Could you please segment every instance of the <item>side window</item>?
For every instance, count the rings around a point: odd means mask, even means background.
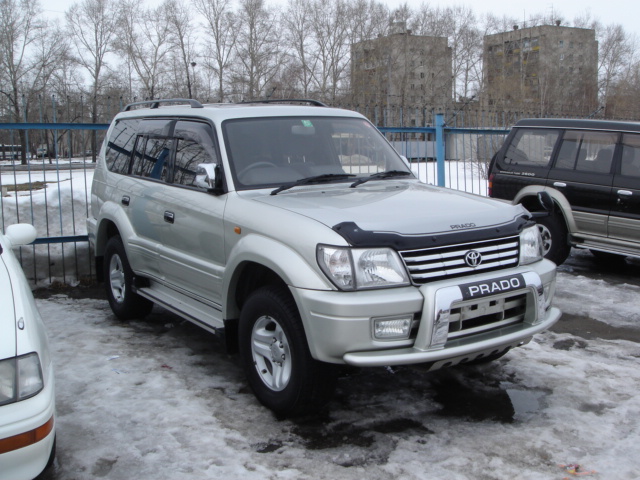
[[[618,137],[618,133],[581,131],[567,131],[563,138],[556,162],[556,168],[572,170],[589,173],[609,173],[611,168],[615,146]]]
[[[513,165],[535,167],[547,167],[550,161],[554,146],[559,136],[559,130],[543,129],[518,129],[507,149],[504,160],[504,165]]]
[[[168,179],[169,165],[172,143],[172,139],[142,136],[139,135],[135,146],[134,161],[132,170],[132,174],[154,179],[166,181]]]
[[[136,139],[136,134],[140,119],[126,119],[121,120],[116,123],[107,143],[105,157],[107,168],[111,171],[122,174],[127,174],[129,170],[129,163]]]
[[[174,136],[176,137],[176,151],[173,174],[173,183],[181,185],[195,187],[201,185],[198,176],[202,173],[202,169],[198,168],[203,164],[219,164],[214,142],[212,127],[208,124],[203,122],[189,121],[179,121],[176,125]]]
[[[623,175],[635,177],[640,177],[640,135],[634,134],[624,134],[622,143],[623,145],[620,169],[620,173]]]

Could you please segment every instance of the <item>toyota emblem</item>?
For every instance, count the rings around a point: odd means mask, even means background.
[[[465,255],[464,259],[466,264],[470,267],[474,268],[479,266],[482,262],[482,257],[481,253],[475,250],[469,250]]]

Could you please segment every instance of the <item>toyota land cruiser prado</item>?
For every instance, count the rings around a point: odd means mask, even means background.
[[[330,397],[338,365],[373,366],[425,363],[433,369],[463,363],[492,361],[558,321],[561,312],[551,305],[555,287],[555,264],[542,258],[539,232],[525,208],[421,183],[377,129],[360,114],[307,101],[203,105],[194,100],[131,104],[113,120],[102,147],[94,175],[88,232],[112,310],[119,319],[142,318],[156,303],[213,332],[223,333],[228,347],[238,351],[251,388],[261,402],[279,414],[293,414],[316,408]]]

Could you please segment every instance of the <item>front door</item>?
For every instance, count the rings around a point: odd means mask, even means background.
[[[607,237],[607,217],[611,209],[611,195],[613,180],[612,166],[615,147],[618,137],[618,133],[569,130],[564,133],[554,166],[548,176],[547,185],[561,192],[570,203],[578,234]]]
[[[608,227],[609,237],[612,238],[636,243],[640,248],[640,134],[624,134],[622,141],[622,152],[620,162],[613,180],[612,201],[612,207]]]
[[[181,120],[176,123],[173,139],[175,143],[175,156],[172,167],[170,186],[166,187],[162,200],[162,219],[164,227],[161,231],[160,262],[164,282],[175,289],[205,303],[221,308],[222,280],[225,259],[223,219],[227,195],[214,195],[208,192],[199,178],[202,170],[198,167],[202,164],[215,164],[219,162],[218,150],[215,145],[213,129],[207,122]]]

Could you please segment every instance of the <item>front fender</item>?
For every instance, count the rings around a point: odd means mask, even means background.
[[[516,204],[531,205],[532,203],[539,204],[537,197],[538,192],[546,191],[552,198],[556,208],[560,210],[564,218],[567,225],[567,228],[570,234],[576,231],[576,224],[572,212],[571,205],[562,192],[554,188],[542,186],[543,185],[530,185],[519,191],[512,201],[512,204]]]
[[[288,285],[294,287],[313,290],[336,290],[315,265],[310,263],[311,260],[315,261],[315,251],[312,259],[306,258],[298,252],[285,244],[265,236],[254,234],[250,234],[239,240],[234,246],[230,254],[225,271],[225,277],[223,281],[223,298],[232,299],[242,272],[242,264],[253,263],[266,267],[275,273]],[[226,301],[224,308],[224,318],[230,318],[234,312],[228,311],[235,302]]]

